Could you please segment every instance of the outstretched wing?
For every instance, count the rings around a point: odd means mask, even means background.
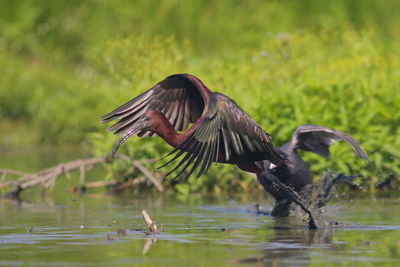
[[[169,155],[175,154],[172,159],[162,166],[162,167],[176,160],[181,156],[185,154],[181,160],[167,175],[179,169],[179,171],[176,177],[180,176],[183,172],[191,166],[186,178],[190,176],[199,167],[198,176],[208,171],[211,163],[217,161],[222,158],[222,161],[227,162],[234,158],[244,157],[251,157],[251,155],[256,155],[260,158],[257,160],[267,159],[277,164],[285,161],[285,157],[274,149],[271,143],[271,137],[246,113],[229,98],[221,94],[213,93],[204,115],[193,127],[195,128],[185,141],[174,149]]]
[[[117,134],[123,133],[136,123],[140,116],[147,110],[157,110],[163,113],[177,131],[184,131],[188,128],[188,124],[197,121],[200,117],[204,109],[206,103],[211,93],[207,87],[197,78],[188,74],[177,74],[168,77],[151,88],[147,91],[124,104],[107,114],[101,117],[103,122],[108,122],[116,119],[120,120],[107,130],[113,131]],[[143,136],[154,135],[151,132],[140,132],[138,136]]]
[[[368,156],[359,145],[358,141],[346,134],[340,131],[335,130],[327,127],[312,125],[303,125],[298,127],[292,137],[291,143],[293,150],[300,149],[313,152],[325,157],[329,157],[330,153],[329,149],[330,145],[337,141],[341,141],[342,140],[348,143],[359,157],[368,160]]]

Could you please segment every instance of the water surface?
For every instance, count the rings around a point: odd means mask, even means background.
[[[146,266],[342,266],[400,266],[400,214],[398,206],[400,198],[393,197],[372,198],[368,196],[333,201],[327,210],[331,217],[345,224],[341,229],[330,229],[308,230],[301,221],[293,217],[280,219],[257,215],[247,210],[258,201],[253,199],[241,200],[234,197],[226,198],[202,198],[194,196],[186,199],[178,199],[164,196],[118,197],[103,195],[87,195],[81,196],[65,193],[65,197],[19,202],[4,199],[0,201],[0,266],[127,266],[135,264]],[[141,209],[146,209],[163,231],[160,235],[146,233],[146,226],[141,214]],[[125,235],[117,234],[118,229],[125,229]],[[266,201],[267,206],[273,204]]]

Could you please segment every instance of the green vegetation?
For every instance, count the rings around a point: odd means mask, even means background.
[[[99,116],[137,95],[172,73],[188,72],[198,76],[213,90],[222,92],[232,98],[270,133],[277,145],[289,140],[292,133],[299,124],[323,125],[341,130],[354,136],[370,156],[371,162],[368,166],[354,157],[349,147],[344,144],[334,145],[332,162],[308,153],[304,154],[316,175],[328,167],[347,173],[359,173],[366,176],[371,185],[390,180],[395,187],[400,180],[400,115],[398,111],[400,106],[400,37],[398,33],[400,2],[358,0],[321,2],[316,0],[300,1],[192,1],[182,4],[175,1],[78,1],[1,1],[0,6],[0,118],[1,146],[51,143],[81,143],[88,139],[97,155],[108,153],[117,138],[104,131],[105,127],[99,123]],[[209,173],[199,179],[193,177],[176,187],[182,192],[245,189],[254,180],[234,166],[217,165]],[[122,151],[135,158],[159,158],[170,149],[160,139],[131,141],[123,145]],[[109,177],[128,171],[124,166],[110,166]]]

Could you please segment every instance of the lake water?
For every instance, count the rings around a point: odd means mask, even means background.
[[[261,191],[259,196],[236,195],[215,197],[192,195],[185,198],[170,193],[114,196],[103,194],[92,194],[78,195],[65,191],[71,185],[69,180],[62,178],[53,194],[41,198],[39,190],[24,192],[22,202],[0,198],[0,266],[175,266],[378,266],[400,266],[400,197],[398,193],[380,196],[365,194],[357,195],[353,193],[330,202],[326,210],[330,218],[343,223],[343,228],[308,230],[305,223],[294,217],[280,219],[258,215],[248,210],[257,203],[271,208],[273,204]],[[10,168],[26,171],[38,170],[61,162],[84,157],[85,153],[75,149],[67,150],[52,149],[48,150],[23,149],[10,151],[0,154],[0,168]],[[162,229],[161,234],[149,234],[141,214],[144,208]]]
[[[303,222],[293,217],[278,219],[249,212],[249,208],[260,200],[245,199],[233,196],[216,198],[194,196],[185,199],[163,196],[130,196],[118,197],[101,194],[81,196],[65,193],[61,196],[45,199],[19,202],[5,199],[0,201],[0,266],[127,266],[131,265],[152,266],[349,266],[400,266],[400,198],[394,196],[384,197],[359,196],[353,199],[333,200],[327,208],[331,218],[345,224],[341,229],[330,229],[308,230]],[[163,231],[159,234],[146,234],[146,225],[141,215],[144,208]],[[271,207],[271,202],[266,201],[261,203]]]

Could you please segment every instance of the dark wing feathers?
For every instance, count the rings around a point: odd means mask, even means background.
[[[196,77],[186,74],[179,74],[168,77],[137,97],[131,100],[102,117],[103,122],[108,122],[116,119],[119,121],[108,129],[118,134],[128,131],[147,110],[157,110],[163,113],[177,131],[185,131],[190,123],[193,123],[193,130],[186,140],[176,147],[167,155],[172,157],[164,166],[181,159],[168,174],[177,171],[179,176],[187,170],[186,178],[198,168],[198,176],[208,171],[212,162],[222,158],[227,162],[234,157],[241,156],[248,152],[263,155],[273,163],[283,162],[284,158],[272,147],[270,136],[258,126],[256,122],[230,99],[222,94],[213,93]],[[154,135],[151,131],[142,131],[136,134],[141,137]],[[223,155],[219,155],[222,151]]]
[[[116,135],[124,132],[136,123],[140,116],[147,110],[157,110],[163,113],[177,131],[183,131],[187,129],[189,124],[194,122],[199,119],[204,108],[204,102],[203,95],[200,91],[209,89],[205,88],[198,88],[199,84],[192,82],[189,75],[184,74],[173,75],[158,83],[150,89],[107,114],[101,117],[103,122],[108,122],[116,119],[120,120],[108,129],[115,132]],[[138,136],[148,136],[154,134],[149,132],[140,132]]]
[[[300,149],[313,152],[325,157],[329,157],[330,153],[329,149],[330,145],[337,141],[341,141],[342,140],[348,143],[359,157],[364,159],[368,159],[367,155],[359,145],[358,141],[346,134],[340,131],[335,130],[327,127],[312,125],[303,125],[298,127],[292,137],[291,145],[294,150]]]
[[[187,179],[198,167],[199,169],[197,176],[207,172],[212,162],[218,160],[220,151],[224,150],[225,161],[229,161],[233,155],[241,156],[248,152],[258,152],[267,155],[272,153],[272,157],[276,163],[283,160],[282,156],[275,151],[270,142],[271,138],[249,115],[242,110],[229,98],[221,94],[213,93],[208,104],[204,115],[196,125],[196,130],[181,144],[172,151],[169,155],[175,154],[172,159],[162,166],[163,167],[171,163],[176,160],[186,152],[185,156],[178,163],[168,174],[180,169],[175,178],[181,175],[186,169],[190,169],[185,176]]]

